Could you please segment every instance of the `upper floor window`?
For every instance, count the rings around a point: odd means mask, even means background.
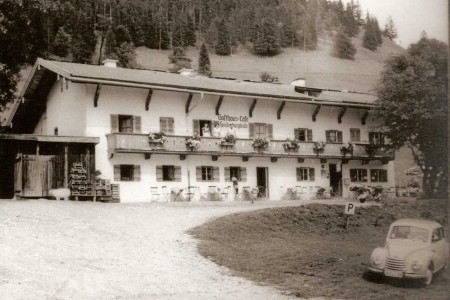
[[[295,129],[294,130],[294,135],[296,140],[303,141],[313,141],[312,130],[310,129],[301,128],[297,128]]]
[[[296,169],[297,181],[315,181],[315,169],[313,168],[309,168],[301,167]]]
[[[353,142],[360,142],[360,129],[358,128],[350,128],[350,141]]]
[[[367,182],[367,169],[350,169],[350,177],[352,182]]]
[[[249,136],[251,139],[254,138],[267,138],[272,139],[273,137],[273,126],[272,124],[260,123],[249,123]]]
[[[113,132],[134,133],[140,133],[141,131],[141,117],[139,116],[125,115],[111,115],[111,131]]]
[[[165,133],[168,134],[174,134],[174,118],[170,117],[160,117],[160,131]]]
[[[372,144],[380,145],[384,145],[385,143],[385,137],[383,133],[379,132],[369,132],[369,142]]]
[[[342,143],[342,131],[334,130],[327,130],[326,133],[326,142],[331,143]]]
[[[140,181],[140,166],[138,165],[130,165],[125,164],[121,165],[114,165],[114,180],[117,181]]]
[[[217,122],[215,122],[211,120],[203,120],[195,119],[197,120],[193,120],[193,132],[205,137],[211,137],[212,135],[212,131],[214,127]]]

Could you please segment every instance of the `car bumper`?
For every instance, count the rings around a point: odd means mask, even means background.
[[[426,276],[425,274],[411,273],[401,272],[401,275],[397,276],[388,276],[390,275],[386,274],[385,269],[381,269],[370,267],[368,268],[371,272],[384,275],[388,277],[405,278],[418,279],[425,278]]]

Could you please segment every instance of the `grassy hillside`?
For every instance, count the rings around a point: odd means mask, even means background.
[[[209,52],[214,77],[228,77],[260,81],[259,74],[263,72],[267,72],[279,78],[280,82],[287,83],[297,78],[306,78],[306,86],[323,88],[367,92],[372,91],[387,58],[394,54],[404,51],[404,49],[389,40],[385,39],[383,44],[375,53],[362,47],[360,38],[354,38],[353,42],[358,50],[354,60],[345,60],[330,56],[332,45],[331,38],[320,39],[318,50],[305,52],[296,48],[284,48],[282,53],[273,57],[260,57],[252,54],[249,46],[240,46],[232,56],[219,56],[214,54],[211,48]],[[137,61],[143,68],[167,70],[168,56],[172,52],[170,50],[162,51],[149,49],[141,47],[137,49]],[[187,56],[193,60],[192,68],[196,69],[198,65],[198,57],[199,49],[191,46],[187,51]]]

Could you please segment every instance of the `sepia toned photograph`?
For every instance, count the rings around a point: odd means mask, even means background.
[[[450,246],[448,161],[449,157],[448,80],[449,2],[443,0],[0,0],[0,300],[34,300],[273,299],[357,300],[418,299],[450,300]]]

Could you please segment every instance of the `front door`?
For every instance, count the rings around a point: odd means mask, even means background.
[[[256,172],[258,192],[258,197],[268,198],[269,197],[268,184],[268,168],[266,167],[257,167]]]
[[[339,196],[342,196],[342,178],[341,165],[333,164],[329,164],[330,178],[330,185],[333,189],[334,193]]]

